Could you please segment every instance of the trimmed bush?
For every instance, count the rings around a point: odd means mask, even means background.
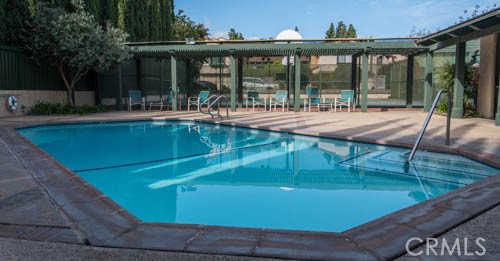
[[[43,115],[66,114],[84,114],[104,112],[108,111],[108,108],[102,105],[90,106],[86,105],[74,107],[70,106],[66,104],[58,103],[52,103],[40,101],[35,104],[31,109],[30,114],[35,115]]]

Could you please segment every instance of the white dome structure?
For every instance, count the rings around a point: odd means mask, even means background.
[[[275,39],[280,40],[300,40],[304,38],[296,31],[289,29],[288,29],[281,32],[277,35]]]
[[[276,37],[277,40],[302,40],[303,38],[297,31],[289,29],[288,29],[279,33]],[[282,64],[285,65],[287,65],[289,61],[291,63],[289,64],[294,64],[294,56],[289,56],[291,57],[284,57],[282,60]],[[286,42],[276,42],[276,44],[286,44]],[[293,43],[303,43],[299,41],[295,42]]]

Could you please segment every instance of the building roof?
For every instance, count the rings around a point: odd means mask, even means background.
[[[482,37],[491,34],[500,32],[500,8],[497,8],[481,15],[462,22],[426,36],[416,41],[417,45],[429,47],[433,50],[444,48],[455,44],[459,42],[463,42]]]

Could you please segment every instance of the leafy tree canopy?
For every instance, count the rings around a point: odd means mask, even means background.
[[[231,28],[228,34],[229,39],[232,40],[244,40],[244,38],[242,34],[243,33],[235,32],[237,31],[233,28]]]
[[[201,40],[209,35],[208,31],[210,30],[203,25],[205,24],[198,23],[192,20],[185,14],[183,10],[179,9],[178,14],[174,17],[173,32],[173,40],[184,40],[187,38],[193,38],[196,40]]]
[[[109,24],[104,28],[97,23],[92,15],[86,11],[82,0],[72,0],[74,11],[69,12],[59,7],[55,7],[41,1],[37,3],[32,27],[26,42],[28,48],[32,53],[34,59],[39,62],[48,61],[55,64],[67,90],[69,105],[74,106],[73,94],[76,83],[91,70],[102,72],[115,65],[123,63],[131,57],[128,47],[124,45],[128,35],[120,30],[115,28]],[[68,74],[67,69],[71,69],[72,74]]]

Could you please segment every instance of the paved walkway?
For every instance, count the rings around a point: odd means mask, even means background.
[[[138,259],[205,260],[209,257],[213,260],[244,260],[249,258],[222,256],[120,249],[111,249],[86,246],[66,218],[63,212],[52,203],[51,199],[35,181],[32,176],[15,157],[3,140],[9,138],[0,136],[0,167],[2,174],[0,178],[0,260],[13,260],[77,259],[91,259],[103,255],[110,260],[125,260]],[[313,135],[344,136],[350,139],[372,141],[391,144],[411,145],[414,141],[426,114],[418,112],[322,113],[239,112],[231,114],[230,119],[224,122],[269,129],[284,130],[292,130]],[[491,163],[500,163],[500,127],[494,126],[494,121],[482,119],[462,119],[452,121],[451,148],[466,151],[480,157],[488,158]],[[198,113],[176,112],[136,112],[115,112],[82,116],[30,116],[7,118],[0,118],[0,131],[6,127],[26,126],[38,123],[57,123],[79,121],[96,121],[146,119],[162,119],[175,118],[209,120],[210,118]],[[500,206],[450,231],[442,236],[450,239],[464,236],[475,237],[481,236],[487,239],[488,258],[498,258],[500,251],[499,234]],[[435,146],[444,149],[445,118],[436,114],[429,126],[428,133],[423,141],[423,146]],[[403,260],[413,260],[413,257],[405,256]]]

